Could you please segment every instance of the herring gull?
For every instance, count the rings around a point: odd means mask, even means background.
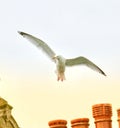
[[[56,55],[56,53],[43,41],[34,36],[24,32],[18,31],[18,33],[27,39],[39,48],[45,52],[50,59],[54,62],[56,63],[56,68],[57,78],[58,82],[60,79],[61,81],[65,80],[65,69],[66,65],[68,67],[79,65],[84,65],[88,66],[88,67],[93,69],[105,76],[107,75],[95,64],[86,58],[82,56],[76,57],[77,58],[66,59],[62,56],[60,55]]]

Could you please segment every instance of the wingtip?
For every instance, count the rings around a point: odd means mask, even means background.
[[[21,35],[24,35],[24,32],[19,31],[17,32]]]
[[[105,76],[108,76],[103,72],[101,73]]]
[[[107,77],[107,75],[105,74],[103,75]]]

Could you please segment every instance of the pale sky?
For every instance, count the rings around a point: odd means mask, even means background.
[[[9,104],[13,106],[12,114],[21,128],[39,128],[43,127],[44,128],[48,127],[48,121],[56,119],[64,119],[68,121],[68,127],[70,127],[70,120],[77,118],[85,117],[90,119],[90,128],[94,128],[94,120],[92,117],[92,105],[99,103],[111,103],[113,108],[113,127],[118,127],[116,110],[120,107],[120,77],[120,34],[120,0],[19,0],[13,0],[11,1],[5,0],[0,2],[0,34],[1,32],[0,41],[0,75],[1,79],[0,84],[0,96],[9,102]],[[66,81],[62,82],[58,82],[55,72],[55,64],[50,61],[45,54],[17,33],[17,31],[23,31],[34,35],[45,41],[57,54],[60,54],[67,58],[80,56],[84,56],[92,61],[100,67],[107,75],[107,78],[98,73],[84,66],[79,66],[72,68],[66,68]]]

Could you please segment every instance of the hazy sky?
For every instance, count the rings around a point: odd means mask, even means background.
[[[85,117],[90,118],[90,128],[94,127],[94,120],[92,117],[92,105],[99,103],[111,103],[113,108],[113,126],[118,128],[116,109],[120,108],[120,66],[120,0],[19,0],[10,0],[12,1],[4,0],[0,4],[0,34],[1,32],[0,41],[0,75],[1,79],[0,84],[0,96],[6,100],[14,107],[12,113],[18,124],[22,128],[39,128],[43,127],[44,128],[48,127],[48,121],[56,119],[66,119],[69,123],[72,119]],[[45,41],[57,54],[60,54],[67,58],[79,56],[84,56],[96,63],[107,75],[107,77],[102,76],[102,75],[86,67],[82,66],[66,69],[66,81],[62,82],[57,82],[57,78],[55,72],[55,64],[50,61],[41,51],[17,33],[18,30],[26,32],[34,35]]]

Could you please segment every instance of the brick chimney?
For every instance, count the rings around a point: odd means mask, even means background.
[[[112,128],[112,126],[111,122],[112,122],[111,118],[112,114],[112,109],[111,104],[97,104],[92,106],[93,116],[95,120],[95,122],[96,128]]]
[[[120,109],[117,110],[118,120],[119,128],[120,128]]]
[[[80,118],[72,120],[71,121],[71,127],[74,128],[88,128],[89,126],[89,119],[87,118]]]
[[[67,122],[68,121],[59,119],[57,120],[53,120],[48,122],[48,124],[50,128],[67,128],[66,124],[67,126]]]

